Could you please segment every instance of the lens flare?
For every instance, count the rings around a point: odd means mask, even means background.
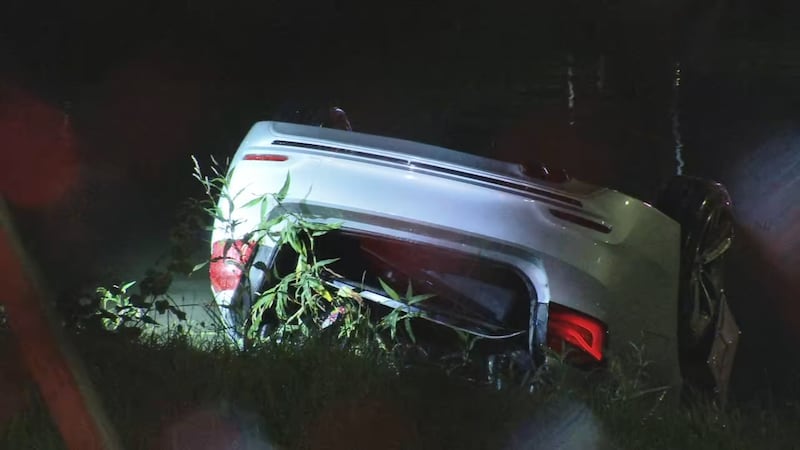
[[[71,125],[69,115],[58,108],[11,84],[0,81],[0,142],[2,146],[0,153],[0,194],[16,206],[33,209],[45,207],[62,199],[76,184],[79,173],[76,138]]]

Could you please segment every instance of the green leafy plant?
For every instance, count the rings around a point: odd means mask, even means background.
[[[125,327],[135,327],[140,328],[143,324],[157,325],[156,321],[147,315],[147,311],[151,305],[146,306],[132,300],[128,291],[136,282],[131,282],[120,285],[115,285],[110,289],[102,287],[97,287],[97,293],[99,296],[100,304],[97,312],[105,329],[112,331]]]
[[[392,300],[406,305],[394,309],[380,320],[378,329],[388,331],[392,340],[396,340],[398,324],[402,323],[406,332],[413,343],[417,342],[412,328],[410,319],[420,316],[410,308],[419,303],[434,297],[434,294],[422,294],[414,295],[411,282],[408,283],[405,297],[401,297],[394,289],[381,279],[378,280],[382,288]]]
[[[158,271],[150,269],[146,272],[146,276],[139,282],[131,282],[96,288],[94,298],[83,298],[90,303],[86,308],[88,313],[76,319],[77,329],[85,331],[105,331],[131,338],[154,338],[159,336],[176,335],[192,338],[199,345],[208,340],[216,341],[224,329],[218,310],[207,305],[202,305],[206,310],[208,321],[197,322],[189,319],[186,313],[169,293],[169,289],[172,279],[169,271]],[[138,287],[138,293],[133,293],[134,286]]]
[[[261,327],[264,315],[270,310],[274,311],[279,323],[276,332],[283,338],[293,335],[307,337],[321,328],[328,314],[335,311],[346,316],[359,312],[347,303],[348,299],[357,302],[353,292],[342,290],[333,291],[325,282],[323,275],[327,270],[326,266],[336,260],[318,260],[313,252],[313,238],[321,235],[330,227],[311,223],[300,217],[288,214],[282,217],[283,227],[277,240],[279,245],[289,245],[298,256],[294,271],[280,278],[277,284],[263,292],[256,300],[251,311],[249,329],[245,331],[251,339],[256,338]],[[352,325],[347,330],[353,329]]]
[[[462,352],[461,350],[460,360],[462,364],[467,364],[470,360],[472,356],[475,346],[482,338],[476,335],[472,335],[463,331],[456,330],[457,336],[462,345]]]
[[[355,290],[347,287],[336,288],[329,281],[341,277],[328,267],[338,259],[319,260],[315,253],[315,240],[329,232],[340,228],[340,224],[313,220],[305,215],[284,208],[283,203],[290,189],[291,177],[287,174],[283,184],[277,192],[259,195],[242,202],[238,201],[245,190],[233,192],[231,188],[232,170],[225,169],[212,157],[211,177],[204,175],[197,160],[193,157],[195,178],[203,185],[206,195],[204,209],[217,223],[217,230],[222,230],[227,237],[223,255],[228,255],[229,248],[234,245],[238,236],[245,242],[263,243],[268,240],[277,247],[289,246],[297,258],[294,271],[281,276],[274,270],[269,274],[275,282],[255,298],[242,330],[236,330],[248,342],[256,344],[266,339],[278,340],[282,342],[308,339],[331,327],[337,329],[336,338],[356,351],[375,345],[386,352],[392,349],[387,340],[396,342],[398,329],[401,325],[413,343],[415,337],[409,320],[416,315],[410,307],[431,297],[430,295],[413,295],[410,283],[404,298],[381,279],[380,284],[388,296],[404,305],[373,322],[369,306]],[[234,218],[234,206],[240,202],[243,209],[256,208],[259,212],[259,223],[245,233],[240,233],[238,229],[242,224]],[[242,261],[222,256],[229,262],[238,266],[246,278],[248,273]],[[268,316],[277,318],[277,324],[266,324],[263,319]],[[268,273],[264,263],[256,262],[255,267]],[[195,266],[194,271],[204,267],[204,263]],[[243,283],[249,284],[249,280],[243,279]]]
[[[93,319],[99,318],[103,329],[138,336],[144,332],[154,331],[160,324],[156,319],[157,315],[172,315],[180,322],[186,323],[187,319],[186,314],[166,292],[166,288],[158,287],[153,291],[152,283],[158,279],[155,272],[150,272],[140,285],[141,294],[133,294],[129,292],[136,282],[130,282],[108,288],[99,286],[96,290],[98,304],[93,313],[84,320],[84,326]],[[185,326],[179,325],[178,332],[187,329]]]
[[[262,293],[255,302],[250,315],[250,323],[246,333],[250,339],[257,339],[261,334],[262,318],[270,311],[274,312],[279,322],[274,332],[281,340],[296,338],[304,339],[334,325],[338,328],[337,338],[357,350],[373,344],[388,352],[398,340],[398,328],[402,328],[412,342],[417,342],[409,319],[419,316],[411,307],[433,296],[429,294],[414,295],[410,282],[404,297],[384,281],[379,279],[382,288],[389,297],[402,305],[393,309],[376,321],[372,321],[371,310],[359,293],[348,287],[335,288],[327,281],[341,277],[328,267],[338,259],[318,260],[314,253],[314,239],[339,226],[315,223],[295,214],[286,214],[281,232],[277,239],[278,245],[289,245],[298,257],[294,271],[280,278],[276,284]]]

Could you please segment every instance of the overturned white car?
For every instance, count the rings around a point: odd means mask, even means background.
[[[319,221],[341,223],[341,229],[323,236],[315,246],[320,258],[340,258],[332,267],[341,277],[330,282],[358,290],[365,299],[394,308],[395,302],[380,287],[379,278],[402,289],[413,282],[415,291],[436,294],[431,300],[414,306],[421,317],[433,323],[465,331],[510,348],[524,349],[534,366],[546,363],[545,348],[569,352],[578,364],[603,365],[610,350],[627,348],[629,342],[643,344],[660,380],[675,387],[683,382],[724,394],[740,332],[725,302],[720,263],[733,238],[730,198],[718,183],[687,177],[674,177],[654,206],[613,190],[589,185],[539,166],[504,162],[419,143],[328,128],[277,122],[257,122],[252,128],[231,160],[230,191],[240,192],[233,205],[220,205],[238,225],[234,235],[218,221],[212,236],[211,284],[224,318],[232,325],[241,325],[256,295],[274,282],[266,272],[292,262],[292,253],[269,242],[244,242],[264,215],[278,213],[245,206],[251,199],[280,190],[289,172],[292,179],[281,207]]]

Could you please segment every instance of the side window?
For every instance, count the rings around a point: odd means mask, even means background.
[[[522,330],[527,329],[528,323],[529,305],[532,297],[528,284],[514,268],[474,255],[393,239],[338,231],[327,234],[315,241],[317,259],[341,258],[329,267],[353,284],[375,292],[381,292],[379,278],[388,284],[399,293],[405,293],[410,281],[414,294],[434,294],[433,298],[425,301],[422,307],[442,314],[470,317],[494,323],[501,327]],[[293,270],[295,260],[291,250],[283,249],[275,260],[280,274]]]

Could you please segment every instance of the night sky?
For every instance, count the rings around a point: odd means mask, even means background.
[[[252,122],[265,119],[286,105],[338,105],[346,110],[356,130],[413,139],[510,160],[536,158],[591,182],[608,185],[649,201],[675,170],[675,149],[680,139],[687,173],[717,179],[728,185],[737,206],[739,225],[729,295],[744,332],[738,383],[742,391],[757,390],[767,382],[778,385],[798,364],[793,345],[800,342],[799,261],[800,211],[795,204],[800,195],[800,94],[799,3],[779,0],[475,2],[387,2],[111,1],[76,2],[4,1],[0,7],[0,186],[26,226],[27,244],[58,287],[86,276],[124,240],[143,235],[163,239],[181,199],[199,192],[191,177],[190,155],[230,155]],[[680,91],[674,88],[676,66],[682,71]],[[674,111],[679,112],[679,138],[674,129]]]

